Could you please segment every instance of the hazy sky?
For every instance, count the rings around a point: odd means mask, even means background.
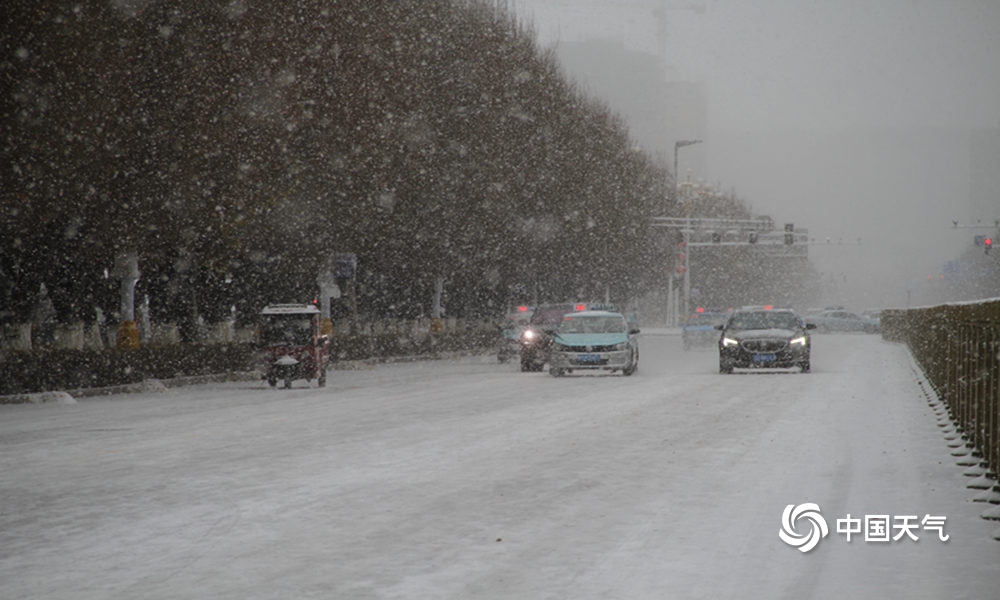
[[[703,83],[708,94],[706,142],[697,147],[709,172],[694,175],[746,199],[756,211],[808,228],[817,238],[862,238],[862,248],[810,248],[814,265],[841,282],[855,304],[902,304],[909,289],[968,247],[972,232],[948,230],[953,219],[967,222],[1000,218],[1000,189],[995,207],[974,206],[970,198],[968,132],[1000,125],[1000,0],[605,0],[511,0],[518,14],[532,20],[544,45],[597,37],[621,41],[626,48],[662,55],[669,78]]]
[[[663,50],[670,67],[681,79],[705,82],[709,88],[712,129],[738,130],[803,128],[835,131],[851,125],[901,126],[918,125],[1000,125],[1000,42],[1000,1],[984,0],[670,0],[513,0],[516,12],[532,18],[543,43],[601,37],[622,41],[628,48],[653,53]],[[658,14],[666,15],[663,40],[657,42]]]

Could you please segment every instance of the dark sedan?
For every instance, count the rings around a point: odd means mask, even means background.
[[[842,310],[829,310],[808,318],[808,322],[816,325],[818,333],[835,332],[854,332],[877,333],[881,330],[878,318],[860,315]]]
[[[732,373],[734,368],[784,368],[799,367],[803,373],[811,370],[810,358],[811,342],[808,330],[816,327],[812,324],[806,324],[800,316],[790,309],[739,310],[733,313],[726,323],[717,327],[722,333],[719,342],[719,373]]]

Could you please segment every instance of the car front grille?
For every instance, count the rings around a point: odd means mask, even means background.
[[[746,350],[752,352],[778,352],[784,350],[788,344],[786,340],[776,339],[760,339],[758,340],[750,340],[742,342],[742,347]]]

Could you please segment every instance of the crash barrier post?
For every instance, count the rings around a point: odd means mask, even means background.
[[[993,478],[1000,470],[1000,299],[982,302],[946,305],[914,309],[884,310],[882,318],[883,337],[888,340],[906,343],[927,379],[944,403],[957,430]]]

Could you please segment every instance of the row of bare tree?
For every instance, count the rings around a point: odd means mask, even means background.
[[[338,252],[356,253],[361,310],[407,318],[428,310],[434,278],[445,278],[449,313],[466,317],[501,311],[514,290],[527,290],[535,301],[610,292],[618,301],[636,295],[661,278],[664,260],[648,218],[666,213],[667,172],[634,147],[620,118],[566,80],[550,52],[539,49],[530,29],[490,2],[438,0],[300,0],[278,3],[207,3],[194,0],[70,3],[47,0],[6,1],[0,70],[6,91],[0,99],[3,178],[0,224],[0,300],[9,320],[28,316],[44,282],[62,320],[92,319],[97,306],[110,315],[117,307],[116,282],[107,274],[117,254],[134,250],[140,257],[139,298],[149,295],[154,319],[221,318],[231,312],[252,313],[269,301],[307,301],[315,295],[316,277]]]

